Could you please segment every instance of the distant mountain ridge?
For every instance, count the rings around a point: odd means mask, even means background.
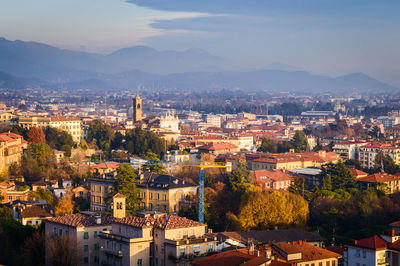
[[[307,92],[347,92],[351,91],[368,92],[393,92],[399,89],[361,73],[354,73],[334,78],[328,76],[312,74],[282,63],[272,63],[261,70],[245,71],[226,71],[232,68],[232,62],[199,49],[194,48],[183,51],[159,51],[150,47],[138,46],[124,48],[107,55],[66,50],[35,42],[10,41],[0,37],[0,87],[20,88],[30,86],[77,88],[105,89],[110,88],[135,88],[140,85],[145,87],[174,88],[185,90],[235,88],[255,90]]]

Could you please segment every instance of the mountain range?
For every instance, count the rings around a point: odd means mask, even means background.
[[[194,48],[184,51],[161,51],[145,46],[137,46],[120,49],[108,55],[67,50],[36,42],[10,41],[0,37],[0,87],[7,88],[40,87],[61,87],[73,89],[83,88],[94,89],[121,88],[133,89],[139,86],[150,87],[186,89],[210,89],[235,88],[255,90],[307,92],[336,92],[340,93],[352,91],[359,92],[396,92],[397,88],[361,73],[354,73],[337,77],[331,77],[324,75],[316,75],[278,62],[271,64],[260,70],[238,71],[239,67],[234,63],[224,58],[213,55],[203,50]]]

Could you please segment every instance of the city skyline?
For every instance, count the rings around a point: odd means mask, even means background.
[[[142,45],[153,47],[159,50],[184,50],[195,47],[205,50],[215,55],[224,57],[239,65],[244,69],[262,68],[274,62],[282,62],[306,71],[334,76],[354,72],[362,72],[399,87],[398,69],[400,69],[398,47],[400,43],[397,12],[399,4],[394,1],[377,2],[357,1],[251,1],[250,5],[248,1],[202,1],[200,5],[194,1],[185,2],[179,1],[118,1],[102,0],[95,3],[73,1],[53,3],[47,0],[32,2],[28,1],[5,1],[0,12],[0,35],[8,39],[41,42],[63,48],[95,52],[108,53],[123,47]]]

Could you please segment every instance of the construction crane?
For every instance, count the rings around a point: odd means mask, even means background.
[[[198,220],[199,222],[204,223],[204,169],[209,168],[226,168],[228,167],[224,165],[208,164],[207,162],[203,163],[202,162],[197,166],[200,168],[199,175],[199,193]]]
[[[199,167],[199,192],[198,213],[198,221],[204,224],[204,177],[205,169],[210,168],[230,168],[230,166],[226,165],[211,164],[207,162],[200,161],[200,163],[198,164],[191,162],[180,162],[176,163],[172,162],[162,163],[163,165],[189,167]],[[94,163],[111,162],[109,161],[120,163],[127,163],[131,164],[130,159],[113,158],[111,159],[79,160],[63,160],[49,159],[48,161],[59,163]],[[158,161],[156,162],[151,160],[144,163],[138,163],[138,169],[143,165],[158,165],[161,163]]]

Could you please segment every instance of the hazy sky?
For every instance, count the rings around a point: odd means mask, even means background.
[[[182,50],[194,47],[202,48],[214,54],[228,58],[240,66],[259,68],[274,62],[282,62],[311,72],[336,75],[354,72],[362,72],[400,87],[400,0],[368,0],[128,0],[1,0],[0,9],[0,36],[13,40],[36,41],[67,48],[100,52],[109,52],[118,48],[136,45],[148,45],[161,50]]]

